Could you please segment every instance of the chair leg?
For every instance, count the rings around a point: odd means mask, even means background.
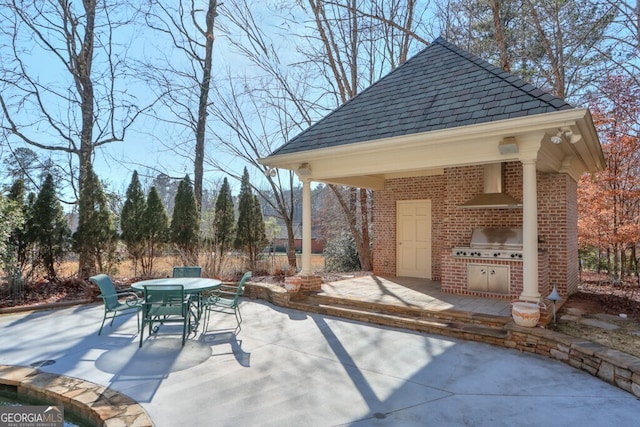
[[[210,316],[210,310],[207,308],[204,309],[203,329],[203,333],[207,332],[208,331],[208,327]]]
[[[143,316],[139,333],[140,337],[139,344],[139,348],[141,348],[142,347],[144,331],[145,323],[144,316]]]
[[[240,326],[241,321],[242,323],[241,316],[239,313],[239,311],[238,307],[235,307],[234,310],[234,312],[238,326]]]
[[[101,327],[100,327],[98,335],[101,335],[102,330],[106,319],[107,313],[106,311],[105,311],[101,325]]]
[[[188,328],[190,333],[190,311],[188,307],[187,308],[186,312],[184,315],[183,331],[182,340],[182,346],[186,345],[185,344],[187,332]]]

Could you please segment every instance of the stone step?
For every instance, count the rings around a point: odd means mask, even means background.
[[[505,325],[512,322],[511,318],[481,313],[475,313],[450,309],[442,310],[432,310],[422,307],[378,303],[353,299],[342,298],[316,294],[312,295],[304,296],[303,299],[312,304],[352,307],[381,313],[392,314],[412,318],[431,319],[437,322],[460,322],[501,328]]]
[[[338,317],[375,324],[465,339],[478,341],[499,343],[508,337],[508,331],[503,328],[504,324],[498,325],[466,322],[459,319],[445,319],[435,316],[431,317],[403,314],[396,312],[386,311],[385,308],[396,308],[388,305],[378,304],[373,308],[362,307],[363,304],[350,304],[351,300],[344,300],[338,301],[334,299],[329,303],[321,298],[310,297],[298,299],[290,302],[290,307],[305,311]]]

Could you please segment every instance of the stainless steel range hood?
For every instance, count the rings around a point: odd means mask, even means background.
[[[484,192],[463,203],[460,207],[469,209],[484,208],[522,208],[522,203],[510,196],[502,192],[502,163],[493,163],[484,165]]]

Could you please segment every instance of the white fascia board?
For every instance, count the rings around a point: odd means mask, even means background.
[[[419,170],[502,161],[519,160],[520,154],[499,155],[498,144],[502,138],[512,136],[519,140],[528,139],[534,134],[539,134],[542,130],[553,134],[560,127],[577,126],[581,131],[587,146],[593,145],[593,138],[595,134],[596,149],[590,147],[589,151],[597,156],[599,146],[588,109],[573,109],[568,110],[436,131],[356,143],[340,146],[267,157],[259,160],[260,163],[272,167],[294,170],[302,163],[310,163],[312,171],[312,179],[317,180],[346,177],[400,173],[410,170]]]

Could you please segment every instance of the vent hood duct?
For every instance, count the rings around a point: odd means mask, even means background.
[[[463,203],[460,207],[469,209],[478,208],[518,208],[522,207],[522,203],[510,196],[502,192],[502,163],[484,164],[484,192]]]

